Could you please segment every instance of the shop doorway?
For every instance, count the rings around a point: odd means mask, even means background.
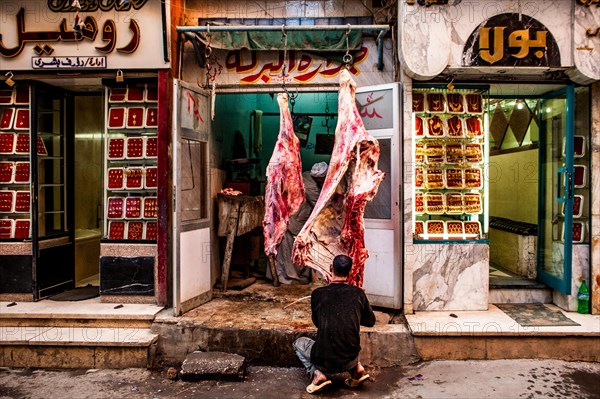
[[[584,268],[588,265],[578,265],[573,256],[573,246],[585,242],[586,210],[589,206],[585,173],[586,169],[585,147],[589,136],[589,101],[587,89],[583,88],[576,90],[571,86],[529,85],[528,90],[513,94],[501,94],[511,90],[508,85],[494,87],[490,90],[489,107],[490,156],[489,160],[490,254],[490,288],[551,288],[567,295],[572,293],[572,267]]]
[[[103,210],[102,206],[103,158],[103,115],[104,105],[102,92],[88,94],[74,93],[72,118],[74,130],[74,180],[73,184],[74,198],[74,250],[75,286],[79,287],[91,285],[95,287],[99,286],[99,267],[101,230]]]
[[[370,134],[379,140],[380,148],[379,168],[386,173],[386,177],[379,187],[378,194],[366,207],[364,216],[365,226],[365,243],[369,253],[365,268],[364,287],[373,305],[400,309],[402,288],[401,269],[399,193],[400,145],[398,138],[400,114],[400,89],[397,83],[359,88],[356,93],[357,105],[366,128]],[[224,166],[225,173],[221,180],[214,180],[213,188],[219,189],[226,187],[240,191],[247,195],[265,195],[265,170],[272,154],[280,127],[280,114],[277,102],[277,93],[259,92],[255,93],[221,93],[216,96],[215,109],[215,118],[212,124],[212,134],[222,150],[213,152],[217,163]],[[296,132],[301,144],[300,153],[303,175],[309,173],[313,165],[322,162],[329,163],[333,147],[337,121],[338,91],[302,92],[291,93],[289,105]],[[248,275],[271,279],[271,274],[263,251],[262,234],[258,228],[244,237],[236,237],[231,262],[231,275],[238,274],[243,278]],[[290,275],[284,284],[297,285],[303,276]],[[225,239],[221,238],[221,263],[224,257]],[[292,225],[297,225],[299,231],[305,221],[295,221]],[[306,212],[306,219],[311,212]]]

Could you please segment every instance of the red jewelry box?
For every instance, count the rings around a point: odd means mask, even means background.
[[[110,221],[109,223],[109,227],[108,238],[112,240],[123,240],[125,237],[125,222],[123,221]]]
[[[127,197],[125,200],[125,217],[135,219],[141,218],[142,212],[142,197]]]
[[[460,114],[464,113],[465,108],[464,105],[464,100],[462,94],[458,93],[446,93],[446,102],[449,114],[450,113]]]
[[[0,219],[0,239],[8,239],[12,238],[13,234],[13,223],[14,223],[13,219]]]
[[[466,169],[464,174],[465,178],[465,187],[472,189],[480,189],[482,186],[482,176],[481,169],[477,168],[469,168],[471,169]]]
[[[480,94],[472,93],[470,94],[466,94],[465,99],[466,101],[467,113],[474,113],[478,114],[483,113],[482,101],[482,97]]]
[[[145,181],[144,185],[146,189],[156,188],[157,186],[157,167],[147,167],[145,171]]]
[[[157,86],[152,84],[148,84],[146,87],[145,96],[145,101],[148,102],[157,102],[158,100],[158,91]]]
[[[465,154],[466,162],[469,164],[477,164],[483,162],[483,152],[482,145],[477,143],[466,143]]]
[[[121,107],[114,107],[109,109],[109,114],[107,124],[109,129],[119,129],[124,128],[125,124],[126,116],[126,109]]]
[[[423,169],[421,168],[416,168],[415,171],[415,187],[418,188],[422,188],[424,183],[424,176]]]
[[[16,162],[15,165],[15,171],[14,182],[17,183],[29,183],[30,181],[30,162]]]
[[[140,102],[144,101],[144,92],[145,88],[144,85],[129,85],[127,89],[127,101],[130,102]]]
[[[156,158],[157,156],[157,137],[147,137],[146,140],[145,152],[146,158]]]
[[[414,231],[415,235],[419,236],[419,237],[423,235],[424,231],[424,222],[422,221],[415,221]]]
[[[129,107],[127,111],[127,129],[136,128],[142,128],[144,124],[144,107]]]
[[[111,88],[110,91],[109,98],[109,102],[114,103],[124,102],[126,98],[127,92],[127,88]]]
[[[18,154],[29,154],[30,150],[30,137],[29,133],[18,133],[20,134],[16,134],[16,138],[15,153]]]
[[[436,215],[443,214],[445,211],[444,196],[440,193],[426,193],[424,197],[425,209],[426,212],[431,215]]]
[[[127,146],[126,159],[142,159],[144,156],[144,141],[145,141],[143,137],[128,137],[127,140]]]
[[[15,219],[14,234],[14,238],[19,239],[25,239],[30,238],[30,234],[31,222],[29,219],[17,219],[16,221]]]
[[[444,132],[444,125],[441,117],[436,115],[435,115],[428,119],[427,120],[427,137],[435,138],[444,137],[445,133]]]
[[[446,119],[447,136],[453,138],[460,138],[464,137],[463,119],[457,116],[453,116],[453,117]]]
[[[31,205],[30,196],[30,192],[28,191],[17,191],[16,194],[15,198],[14,211],[17,212],[30,212]]]
[[[478,214],[482,213],[482,201],[480,193],[464,193],[464,207],[465,213],[470,214]]]
[[[418,137],[422,137],[424,134],[424,127],[423,118],[419,117],[420,116],[415,116],[415,128],[414,126],[415,136]]]
[[[444,94],[440,93],[428,93],[426,97],[427,99],[427,110],[432,113],[441,113],[445,112],[446,107],[445,106],[445,98]]]
[[[108,159],[123,159],[125,150],[125,138],[110,138],[108,146]]]
[[[480,222],[476,221],[465,221],[464,224],[465,235],[467,239],[476,239],[480,237],[481,233],[481,227]]]
[[[143,188],[144,168],[140,167],[130,167],[125,170],[125,188],[130,189],[139,189]]]
[[[464,237],[464,226],[462,222],[460,221],[447,221],[446,223],[446,227],[447,235],[449,239],[463,239]]]
[[[418,214],[423,214],[425,210],[424,203],[423,193],[419,192],[418,192],[416,193],[415,194],[415,213]]]
[[[463,205],[463,195],[460,193],[450,192],[445,194],[446,214],[462,214],[464,210]]]
[[[157,222],[146,222],[145,235],[145,239],[154,241],[157,240]]]
[[[575,165],[574,168],[574,187],[577,188],[582,188],[586,187],[587,183],[587,167],[584,165]]]
[[[463,164],[464,160],[463,153],[464,155],[463,145],[459,143],[448,143],[445,148],[446,158],[446,164]]]
[[[140,221],[131,221],[127,223],[127,239],[132,240],[142,240],[144,235],[144,222]]]
[[[108,168],[108,181],[107,183],[108,189],[115,190],[119,190],[123,189],[124,183],[124,168]]]
[[[412,95],[412,108],[413,112],[424,112],[425,110],[425,97],[423,93],[413,92]]]
[[[28,109],[21,108],[16,110],[16,115],[14,125],[14,129],[17,130],[29,130],[30,126],[30,117],[29,119],[30,114],[29,109]]]
[[[158,108],[154,107],[150,107],[146,109],[145,126],[149,128],[153,128],[158,126]]]
[[[13,182],[14,166],[14,162],[7,161],[4,161],[0,162],[0,183],[11,183]]]
[[[47,156],[48,154],[48,152],[42,137],[38,136],[37,139],[37,154],[40,155]]]
[[[0,191],[0,212],[12,212],[13,210],[14,201],[15,193],[14,191],[6,191],[2,190],[4,191]]]
[[[13,103],[13,101],[14,93],[12,89],[1,89],[0,92],[0,104],[7,105],[9,105]]]
[[[466,133],[467,137],[474,138],[483,136],[483,132],[482,121],[480,117],[476,116],[472,116],[472,117],[466,119],[466,128],[467,126]]]
[[[107,218],[112,219],[119,219],[123,217],[124,201],[123,197],[108,197],[107,214]]]
[[[157,218],[157,214],[158,206],[157,197],[144,197],[143,202],[143,217],[146,219],[155,219]]]
[[[442,221],[433,220],[430,220],[426,221],[426,232],[430,239],[443,239],[443,238],[445,231],[445,223]]]
[[[7,130],[11,129],[13,122],[13,121],[15,114],[15,108],[5,108],[0,119],[0,129],[3,130]]]
[[[20,84],[16,86],[14,101],[14,104],[24,105],[28,105],[30,100],[29,95],[29,85],[22,85]]]
[[[13,154],[15,149],[15,134],[11,133],[0,133],[0,153],[5,154]]]

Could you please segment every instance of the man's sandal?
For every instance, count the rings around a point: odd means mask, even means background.
[[[318,393],[320,391],[325,387],[328,385],[329,385],[333,382],[331,380],[327,380],[319,384],[315,384],[311,383],[311,384],[307,386],[306,391],[310,394]]]
[[[370,374],[365,374],[358,379],[354,379],[351,377],[348,378],[344,381],[347,386],[351,388],[355,388],[360,386],[366,380],[370,378]]]

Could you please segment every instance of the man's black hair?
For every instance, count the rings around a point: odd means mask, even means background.
[[[333,271],[336,276],[343,277],[347,277],[351,271],[352,265],[352,259],[345,255],[337,255],[333,261]]]

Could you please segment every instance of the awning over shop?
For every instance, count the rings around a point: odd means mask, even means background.
[[[198,52],[199,42],[204,48],[208,47],[216,49],[235,50],[244,48],[253,51],[299,50],[310,52],[331,54],[338,53],[336,58],[340,58],[343,51],[347,54],[361,49],[363,32],[379,32],[377,39],[379,55],[378,60],[378,69],[383,70],[383,47],[382,42],[384,34],[389,30],[389,26],[385,25],[308,25],[304,26],[242,25],[177,26],[177,32],[183,32],[188,40],[192,40]],[[347,63],[352,58],[348,57],[343,61]]]

